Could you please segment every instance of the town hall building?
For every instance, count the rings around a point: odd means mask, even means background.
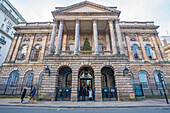
[[[159,38],[157,30],[159,27],[154,24],[154,22],[141,22],[135,21],[131,22],[127,21],[120,21],[119,17],[121,13],[116,7],[108,7],[87,1],[85,1],[66,7],[56,7],[52,13],[54,22],[36,22],[28,23],[24,22],[15,27],[16,32],[5,62],[2,66],[2,70],[0,74],[0,94],[7,94],[18,95],[22,92],[24,87],[27,87],[28,91],[34,87],[37,89],[36,97],[44,99],[60,101],[82,101],[83,95],[83,90],[85,87],[85,100],[89,102],[89,90],[92,89],[92,101],[117,101],[130,98],[134,98],[138,96],[157,96],[163,94],[161,83],[158,78],[158,74],[161,70],[165,81],[163,84],[166,88],[166,91],[169,95],[170,87],[167,87],[170,82],[170,64],[167,60]]]

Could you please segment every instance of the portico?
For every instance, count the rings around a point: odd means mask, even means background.
[[[53,31],[52,32],[50,46],[50,55],[68,55],[72,54],[73,55],[84,55],[81,53],[85,53],[93,55],[116,55],[118,54],[125,55],[125,52],[124,47],[122,43],[122,35],[120,29],[119,22],[118,18],[119,18],[120,11],[119,11],[115,9],[107,8],[109,9],[103,9],[103,7],[98,7],[94,5],[96,4],[90,4],[87,2],[88,3],[84,3],[84,5],[74,6],[72,8],[56,9],[58,10],[52,12],[54,19]],[[83,51],[82,49],[84,42],[84,38],[88,38],[89,43],[92,48],[92,50],[87,51]],[[53,41],[57,40],[56,48],[54,48],[55,42]],[[64,39],[64,35],[66,35],[66,39]],[[57,36],[57,38],[55,34],[59,34]],[[56,50],[54,54],[54,49]],[[56,32],[57,30],[58,28],[58,32]],[[105,43],[101,43],[101,41],[103,42]],[[69,54],[67,52],[68,52],[69,49]]]

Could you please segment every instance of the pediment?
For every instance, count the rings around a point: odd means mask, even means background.
[[[62,12],[76,12],[74,13],[79,12],[110,12],[110,11],[99,8],[94,7],[90,6],[83,6],[81,7],[77,7],[71,10],[66,10]]]
[[[85,2],[81,2],[67,7],[60,9],[57,10],[52,12],[53,13],[83,13],[81,12],[86,13],[91,12],[96,13],[94,12],[98,13],[102,13],[103,11],[103,13],[107,12],[114,13],[118,13],[118,14],[121,12],[113,8],[109,8],[95,3],[87,1],[83,1]]]

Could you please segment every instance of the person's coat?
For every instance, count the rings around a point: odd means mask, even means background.
[[[83,88],[82,91],[82,95],[85,96],[86,94],[86,88]]]
[[[89,93],[89,98],[92,98],[92,90],[90,88]]]
[[[31,95],[35,95],[36,91],[36,90],[37,89],[33,88],[30,93]]]
[[[23,99],[25,97],[26,93],[26,89],[25,88],[21,95],[21,99]]]

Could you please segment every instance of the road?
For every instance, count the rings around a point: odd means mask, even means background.
[[[152,107],[150,108],[122,108],[106,109],[99,109],[101,108],[95,109],[67,109],[51,108],[39,108],[35,107],[37,108],[20,107],[0,107],[0,113],[170,113],[170,107],[168,108],[169,107],[157,108]]]

